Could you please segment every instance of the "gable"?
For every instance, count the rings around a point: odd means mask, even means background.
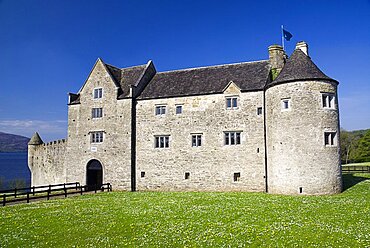
[[[87,85],[93,84],[95,88],[96,87],[100,87],[107,86],[118,88],[119,86],[113,78],[112,75],[104,63],[100,58],[98,58],[93,67],[93,68],[89,74],[89,75],[85,82],[77,94],[81,94],[83,92]]]
[[[102,60],[98,59],[95,64],[84,84],[79,91],[78,95],[70,97],[70,100],[77,99],[69,104],[74,104],[85,103],[90,102],[93,98],[93,93],[95,89],[102,88],[101,93],[104,99],[112,99],[116,100],[118,92],[120,88],[117,84],[112,75]],[[78,102],[75,101],[78,100]]]
[[[223,93],[226,94],[240,94],[241,92],[240,88],[232,81],[230,81],[226,88],[225,88]]]

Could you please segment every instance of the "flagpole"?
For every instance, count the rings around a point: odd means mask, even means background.
[[[283,25],[281,25],[281,29],[282,39],[282,44],[283,50],[285,50],[284,45],[284,36],[283,29]]]

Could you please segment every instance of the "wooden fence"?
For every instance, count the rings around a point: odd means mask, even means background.
[[[112,191],[112,184],[108,183],[100,185],[85,185],[81,186],[79,182],[73,183],[67,183],[50,185],[36,186],[25,188],[13,189],[0,191],[0,194],[2,206],[4,206],[8,203],[21,202],[25,202],[29,203],[32,199],[45,199],[49,200],[50,198],[58,196],[62,196],[66,197],[71,194],[81,194],[81,195],[85,192],[109,191]]]
[[[370,166],[344,166],[346,165],[342,166],[342,173],[370,173]]]

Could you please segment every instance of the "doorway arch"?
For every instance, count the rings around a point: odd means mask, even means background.
[[[101,163],[98,160],[94,159],[88,162],[86,169],[86,183],[88,187],[88,190],[92,190],[96,188],[100,188],[103,182],[103,171]]]

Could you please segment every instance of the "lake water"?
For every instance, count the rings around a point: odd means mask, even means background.
[[[9,183],[13,180],[18,179],[24,180],[26,183],[26,187],[30,186],[30,180],[31,178],[29,169],[27,163],[27,153],[0,153],[0,183],[2,180],[2,185],[0,185],[0,188],[6,188],[8,184]]]

